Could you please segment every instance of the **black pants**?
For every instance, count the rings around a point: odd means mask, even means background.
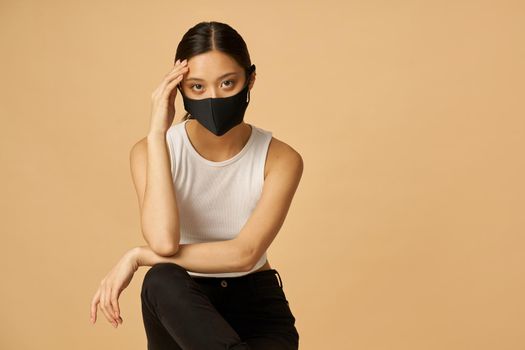
[[[157,263],[146,272],[141,290],[142,312],[147,339],[148,350],[174,350],[178,349],[191,350],[255,349],[276,350],[298,349],[299,335],[295,326],[295,318],[291,311],[282,286],[282,281],[276,269],[260,271],[237,277],[209,277],[191,276],[182,266],[172,263]]]

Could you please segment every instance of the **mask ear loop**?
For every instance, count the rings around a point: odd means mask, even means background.
[[[248,78],[251,78],[251,74],[255,71],[255,64],[252,64],[248,69]],[[247,101],[247,104],[250,100],[250,90],[248,90],[247,97],[246,103]],[[247,83],[249,86],[249,79]]]

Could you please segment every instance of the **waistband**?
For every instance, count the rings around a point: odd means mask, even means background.
[[[191,278],[200,283],[213,284],[219,284],[225,280],[228,286],[239,286],[252,285],[256,287],[259,286],[278,286],[283,289],[283,285],[281,277],[278,271],[272,268],[273,269],[264,270],[250,273],[245,275],[232,277],[216,277],[194,276]]]

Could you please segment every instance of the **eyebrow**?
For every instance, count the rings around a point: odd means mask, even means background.
[[[224,74],[217,79],[218,80],[220,80],[227,76],[232,75],[234,75],[238,73],[236,72],[231,72]],[[188,81],[190,80],[199,81],[205,81],[204,79],[193,77],[188,77],[188,78],[184,80]]]

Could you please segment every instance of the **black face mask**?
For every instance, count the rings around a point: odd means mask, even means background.
[[[243,120],[245,112],[250,100],[249,83],[251,75],[255,70],[255,66],[253,63],[247,70],[247,77],[245,85],[241,91],[232,96],[221,98],[192,99],[185,96],[179,84],[178,87],[184,102],[184,109],[188,112],[206,128],[211,132],[218,136],[222,136],[232,128],[241,123]]]

